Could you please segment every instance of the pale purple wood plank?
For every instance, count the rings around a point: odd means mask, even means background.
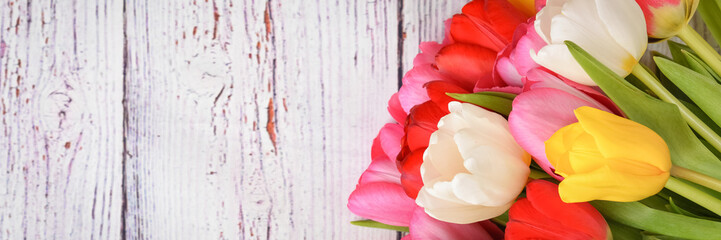
[[[0,10],[0,150],[0,239],[115,239],[120,238],[122,194],[122,117],[123,17],[121,1],[82,2],[60,1],[4,1]]]
[[[346,201],[363,169],[370,163],[370,145],[380,127],[390,119],[385,106],[388,98],[397,88],[397,1],[356,2],[334,1],[248,1],[240,2],[216,1],[129,1],[127,6],[129,63],[127,81],[128,135],[127,186],[128,200],[126,234],[129,238],[188,239],[216,238],[227,239],[393,239],[397,233],[353,226],[348,222],[357,219],[346,208]]]

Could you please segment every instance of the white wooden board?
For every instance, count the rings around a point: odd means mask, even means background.
[[[0,239],[397,239],[396,232],[355,227],[347,222],[359,219],[346,209],[347,198],[370,159],[370,145],[380,127],[391,119],[386,112],[387,99],[398,89],[399,77],[410,69],[420,41],[441,41],[445,20],[459,11],[466,1],[398,0],[342,1],[258,0],[160,0],[54,1],[4,0],[0,2]]]

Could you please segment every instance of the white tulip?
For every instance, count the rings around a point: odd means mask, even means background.
[[[581,84],[595,86],[594,82],[575,60],[563,42],[569,40],[577,44],[621,77],[628,76],[646,50],[648,42],[645,19],[642,10],[634,0],[548,0],[546,6],[538,12],[534,23],[536,31],[548,44],[536,53],[531,52],[531,57],[539,64],[563,76]]]
[[[449,107],[450,113],[442,118],[438,124],[438,130],[431,135],[429,145],[424,154],[420,170],[424,184],[415,202],[431,216],[442,221],[461,224],[476,222],[498,216],[508,210],[524,187],[530,172],[529,166],[531,158],[515,141],[510,133],[507,120],[498,114],[468,103],[450,102]]]

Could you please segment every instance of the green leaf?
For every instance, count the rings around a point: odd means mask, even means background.
[[[692,101],[679,89],[662,74],[660,70],[656,67],[654,72],[656,77],[663,86],[665,88],[675,97],[680,100],[690,102]],[[676,53],[672,50],[672,54],[677,54],[676,59],[672,59],[660,53],[653,51],[652,53],[652,57],[660,57],[668,59],[678,63],[685,66],[687,64],[686,59],[683,54],[684,49],[688,49],[691,51],[687,46],[679,44],[674,42],[668,41],[669,46],[679,45],[685,47],[682,49],[677,49]],[[652,96],[657,97],[646,85],[641,82],[640,85],[635,84],[636,87],[643,90],[648,94]],[[625,78],[628,81],[635,74],[632,74]],[[670,49],[675,49],[671,47],[670,47]],[[675,47],[680,48],[682,47]]]
[[[672,198],[669,198],[669,203],[668,207],[670,211],[687,216],[698,218],[700,218],[700,216],[694,214],[681,208],[675,204]]]
[[[648,207],[660,210],[667,210],[668,201],[664,198],[658,195],[654,195],[649,197],[648,197],[639,201],[641,203],[647,206]]]
[[[668,40],[670,41],[667,41],[669,49],[671,53],[673,60],[674,61],[684,66],[688,66],[688,64],[687,59],[683,53],[683,51],[692,52],[694,52],[689,47],[683,44],[672,41]]]
[[[721,121],[721,108],[718,106],[721,101],[721,85],[717,84],[713,79],[705,76],[671,61],[661,58],[655,58],[656,63],[663,73],[680,89],[702,110],[718,125]]]
[[[652,129],[664,139],[668,146],[673,164],[699,172],[721,180],[721,162],[700,142],[681,115],[678,106],[653,98],[633,87],[577,45],[567,41],[570,52],[588,74],[601,88],[624,112],[630,119]]]
[[[476,93],[467,94],[449,93],[445,93],[449,96],[457,100],[477,105],[491,110],[503,115],[507,117],[511,111],[513,99],[514,99],[516,95],[507,93],[497,92],[480,92]]]
[[[504,226],[508,223],[509,219],[508,211],[507,211],[502,214],[496,217],[491,219],[491,221],[497,224]]]
[[[641,238],[641,230],[622,224],[617,222],[610,219],[606,219],[606,223],[607,222],[612,234],[614,240],[636,240]]]
[[[707,209],[688,199],[668,189],[665,188],[661,191],[657,195],[666,199],[673,198],[674,200],[674,204],[680,208],[691,213],[696,216],[699,216],[704,219],[717,221],[721,219],[714,218],[715,214]]]
[[[409,232],[409,228],[408,227],[389,225],[381,223],[371,220],[359,220],[357,221],[351,221],[350,223],[357,226],[367,227],[374,228],[385,229],[404,232]]]
[[[661,235],[650,232],[642,232],[641,235],[642,236],[641,239],[644,240],[686,240],[683,238],[673,237]]]
[[[686,58],[688,63],[687,67],[711,79],[716,80],[716,83],[717,82],[721,81],[721,78],[715,73],[711,67],[706,64],[704,61],[694,54],[688,51],[684,50],[682,50],[682,52]]]
[[[721,0],[700,0],[697,9],[704,21],[708,30],[712,33],[713,37],[720,46],[721,44],[721,18],[719,18],[718,13],[721,12]]]
[[[510,93],[504,92],[487,91],[483,91],[483,92],[472,93],[475,94],[486,95],[500,97],[511,100],[514,100],[517,95],[517,94]]]
[[[720,127],[705,113],[696,105],[690,102],[688,102],[692,100],[689,99],[689,101],[680,100],[680,102],[703,122],[712,129],[715,133],[720,134],[721,134],[721,127]]]
[[[621,202],[599,201],[592,201],[591,204],[595,207],[607,218],[632,227],[667,236],[691,239],[707,239],[711,236],[721,236],[721,222],[712,221],[696,218],[654,209],[646,206],[638,202]]]

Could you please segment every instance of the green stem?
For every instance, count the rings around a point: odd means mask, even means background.
[[[690,126],[710,144],[717,150],[721,152],[721,137],[717,134],[708,126],[666,89],[663,86],[657,79],[639,64],[638,64],[632,69],[632,74],[638,78],[642,82],[663,101],[676,105],[679,109],[682,116]]]
[[[721,75],[721,57],[718,52],[705,41],[690,25],[685,25],[678,34],[678,37],[682,39],[701,59],[705,62],[719,75]]]
[[[500,225],[505,226],[506,226],[509,221],[509,213],[507,210],[506,212],[490,220]]]
[[[716,191],[721,193],[721,181],[717,179],[701,173],[688,169],[674,165],[673,165],[670,171],[671,175],[700,185]]]
[[[667,182],[665,186],[668,189],[690,200],[711,211],[720,216],[721,216],[721,200],[714,197],[704,192],[673,177],[670,177]]]
[[[534,169],[529,169],[531,170],[528,178],[535,179],[552,178],[550,175],[543,171],[541,171]]]

